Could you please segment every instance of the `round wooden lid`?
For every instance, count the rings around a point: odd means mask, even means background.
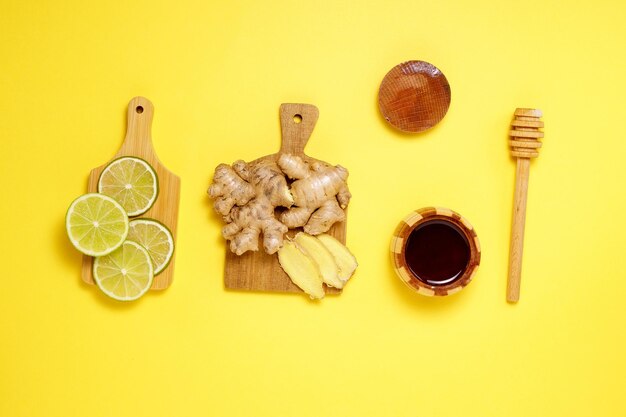
[[[379,108],[384,118],[394,127],[404,132],[421,132],[434,126],[446,115],[451,99],[451,93],[449,84],[443,73],[436,67],[428,62],[420,61],[407,61],[396,66],[384,77],[379,90]]]

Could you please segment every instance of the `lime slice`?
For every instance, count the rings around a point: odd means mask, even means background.
[[[123,206],[129,216],[136,216],[146,212],[154,203],[158,194],[158,182],[156,173],[152,167],[145,161],[139,158],[133,157],[122,157],[113,161],[105,167],[98,181],[98,192],[104,194],[113,198]]]
[[[101,257],[95,258],[93,266],[93,276],[97,285],[104,293],[110,297],[120,301],[129,301],[137,299],[147,292],[152,284],[154,274],[151,260],[147,250],[134,241],[126,240],[121,247],[108,255]]]
[[[129,221],[125,210],[118,202],[107,196],[95,193],[91,193],[82,196],[73,201],[66,214],[66,230],[71,243],[82,253],[92,256],[102,256],[110,253],[122,245],[129,231]]]
[[[130,221],[128,239],[132,240],[138,243],[147,250],[152,260],[154,268],[154,275],[159,274],[169,263],[174,251],[174,243],[172,235],[169,229],[164,225],[156,220],[140,218]]]

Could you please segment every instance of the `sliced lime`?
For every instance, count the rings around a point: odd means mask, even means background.
[[[91,193],[79,197],[71,203],[66,215],[66,230],[71,243],[82,253],[92,256],[101,256],[106,255],[120,247],[126,238],[129,231],[129,221],[125,210],[118,202],[107,196],[95,193]]]
[[[148,252],[152,260],[154,268],[154,275],[159,274],[169,263],[174,251],[174,241],[170,230],[164,225],[156,220],[140,218],[130,221],[128,239],[135,241],[145,248]]]
[[[129,301],[137,299],[147,292],[152,284],[154,275],[152,263],[147,250],[134,241],[126,240],[121,247],[106,256],[95,258],[93,266],[93,276],[97,285],[104,293],[110,297],[120,301]]]
[[[134,157],[122,157],[113,161],[103,169],[98,182],[98,192],[112,197],[122,205],[128,214],[128,216],[136,216],[146,212],[154,203],[158,194],[158,179],[155,171],[147,162],[142,159]]]

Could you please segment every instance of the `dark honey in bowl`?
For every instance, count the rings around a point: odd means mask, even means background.
[[[428,296],[445,296],[459,292],[471,282],[480,263],[481,255],[480,244],[476,232],[468,220],[455,211],[440,207],[425,207],[411,212],[397,225],[390,243],[391,260],[397,276],[410,288],[420,294]]]
[[[443,220],[430,220],[419,225],[411,232],[406,243],[405,256],[407,265],[413,274],[424,283],[437,286],[450,284],[461,277],[467,268],[470,258],[470,245],[463,232],[451,222]]]

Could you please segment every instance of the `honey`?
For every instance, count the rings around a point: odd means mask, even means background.
[[[407,265],[413,274],[424,283],[431,285],[447,285],[460,278],[466,270],[470,257],[470,246],[462,231],[455,224],[442,220],[431,220],[421,224],[410,233],[406,244],[405,257]]]

